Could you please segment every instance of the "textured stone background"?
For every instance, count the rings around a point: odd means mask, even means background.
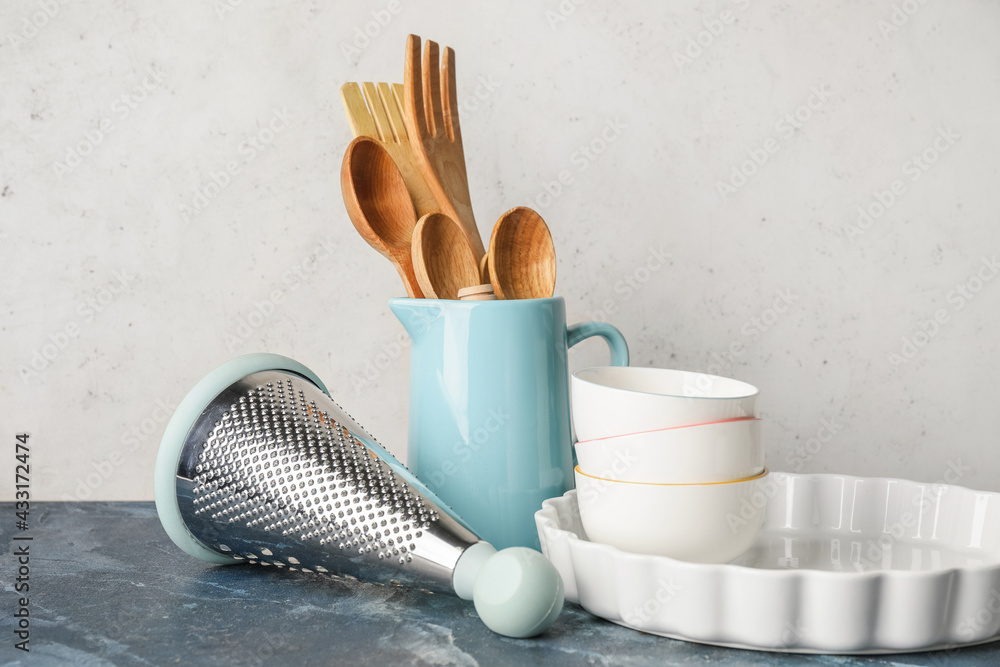
[[[771,468],[953,481],[1000,491],[997,370],[1000,283],[989,266],[1000,245],[999,190],[1000,5],[968,0],[906,4],[912,15],[880,2],[528,2],[399,1],[362,3],[194,1],[15,1],[0,4],[0,346],[0,411],[3,439],[22,429],[32,432],[34,496],[51,499],[150,499],[155,450],[169,411],[200,376],[235,354],[265,350],[290,355],[317,370],[343,405],[394,452],[405,454],[408,355],[386,301],[402,292],[394,270],[358,237],[344,212],[338,182],[341,157],[350,137],[337,92],[343,81],[401,80],[404,39],[410,31],[455,47],[472,197],[484,236],[502,211],[519,203],[538,207],[552,227],[559,256],[557,292],[566,298],[571,321],[600,317],[619,325],[631,343],[634,364],[717,371],[759,385]],[[601,343],[588,341],[570,356],[573,368],[606,362]],[[761,151],[768,159],[742,182],[732,172]],[[884,213],[858,225],[858,209],[887,201],[896,192]],[[660,269],[645,268],[659,251],[671,255]],[[2,456],[0,474],[9,479],[13,456]],[[926,151],[926,170],[911,161]]]

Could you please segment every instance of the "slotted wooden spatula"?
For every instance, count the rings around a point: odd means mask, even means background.
[[[402,175],[418,218],[441,210],[424,177],[411,143],[402,114],[403,84],[376,83],[366,82],[361,85],[351,81],[341,87],[341,97],[350,126],[355,137],[364,136],[379,142],[392,158]]]
[[[470,195],[459,119],[456,83],[455,52],[447,46],[439,65],[439,47],[434,41],[427,41],[421,62],[421,42],[419,36],[409,35],[407,43],[404,72],[403,115],[414,155],[428,185],[442,212],[459,222],[472,244],[478,262],[486,252],[474,218]]]

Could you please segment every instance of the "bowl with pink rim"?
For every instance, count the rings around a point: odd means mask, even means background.
[[[702,373],[656,368],[602,366],[582,369],[573,373],[571,379],[573,424],[577,439],[583,441],[683,426],[687,426],[755,416],[758,388],[738,380]]]
[[[724,482],[754,477],[763,471],[765,458],[760,433],[761,420],[757,418],[745,418],[712,423],[664,429],[577,442],[575,447],[580,470],[587,474],[616,481],[678,484]]]

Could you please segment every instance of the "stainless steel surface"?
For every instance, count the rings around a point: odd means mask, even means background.
[[[454,593],[451,575],[461,553],[479,540],[394,471],[362,443],[372,437],[313,383],[288,371],[268,371],[249,375],[231,385],[207,406],[187,436],[177,469],[177,499],[180,513],[191,535],[210,549],[246,562],[323,574],[351,576],[370,581],[402,584]]]

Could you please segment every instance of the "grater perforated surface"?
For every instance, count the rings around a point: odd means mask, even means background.
[[[449,589],[453,567],[463,549],[479,540],[423,496],[360,441],[372,438],[314,384],[290,372],[269,371],[253,374],[231,385],[206,408],[188,436],[178,470],[178,505],[192,535],[209,548],[241,560],[295,570],[351,575],[376,580],[385,578],[385,565],[393,566],[395,579],[405,581],[412,574],[418,585]]]

